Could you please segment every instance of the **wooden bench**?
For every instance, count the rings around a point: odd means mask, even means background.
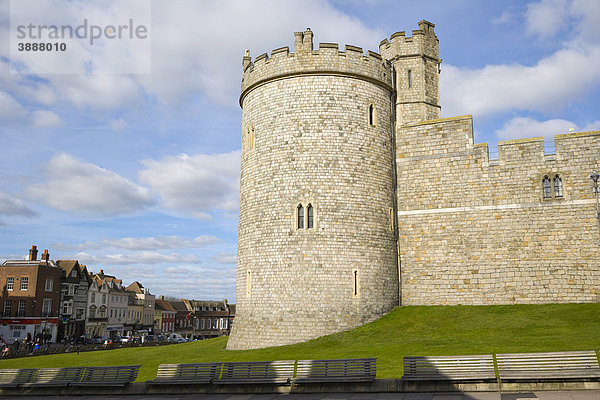
[[[72,386],[92,386],[96,385],[101,386],[123,386],[134,381],[137,377],[140,365],[133,365],[131,366],[96,367],[85,367],[81,381],[69,384]]]
[[[84,367],[68,367],[64,368],[47,368],[37,369],[31,382],[20,385],[26,387],[49,386],[65,386],[69,384],[75,383],[80,381],[84,371]]]
[[[212,382],[218,384],[268,383],[281,384],[286,384],[290,383],[294,373],[295,360],[288,360],[286,361],[249,362],[227,362],[223,364],[221,378]]]
[[[35,369],[0,369],[0,387],[16,387],[22,384],[28,383],[32,381],[34,377]]]
[[[363,358],[359,359],[346,359],[324,360],[298,360],[297,365],[296,376],[293,383],[328,382],[349,382],[374,381],[376,374],[376,358]]]
[[[404,370],[403,380],[447,380],[451,381],[472,380],[496,380],[493,355],[469,355],[467,356],[432,356],[404,357],[403,364]]]
[[[205,384],[210,383],[219,378],[221,370],[222,363],[198,363],[194,364],[159,364],[156,379],[147,382],[153,384]]]
[[[595,351],[579,351],[577,352],[528,353],[506,354],[497,354],[496,357],[499,375],[500,380],[554,379],[577,378],[600,378],[600,369]]]

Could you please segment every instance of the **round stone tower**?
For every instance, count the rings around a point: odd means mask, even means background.
[[[294,343],[353,328],[377,318],[398,305],[398,269],[394,229],[393,96],[392,67],[378,54],[348,45],[340,52],[337,44],[321,43],[318,50],[313,50],[313,34],[310,30],[295,33],[294,54],[286,46],[252,60],[247,52],[243,59],[243,73],[240,103],[243,110],[240,212],[238,238],[236,319],[227,347],[232,350],[257,348]]]

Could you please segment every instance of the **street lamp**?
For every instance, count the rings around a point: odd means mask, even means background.
[[[599,233],[600,231],[600,212],[599,195],[598,178],[599,180],[600,176],[595,170],[590,176],[590,180],[591,178],[594,184],[593,191],[594,195],[595,193],[596,203],[596,217],[598,221],[599,229]],[[598,244],[600,245],[600,240]]]

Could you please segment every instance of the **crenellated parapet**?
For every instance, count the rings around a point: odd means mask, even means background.
[[[439,62],[439,41],[434,30],[435,25],[427,21],[423,20],[419,24],[419,30],[412,30],[412,36],[407,37],[405,32],[403,31],[392,34],[389,41],[385,39],[379,44],[379,51],[383,58],[387,60],[392,61],[399,58],[413,56],[424,56],[430,58],[434,61]]]
[[[265,53],[256,57],[252,63],[248,50],[243,58],[243,71],[241,87],[240,106],[248,92],[254,88],[269,81],[304,75],[323,75],[346,76],[371,82],[392,91],[392,80],[390,64],[377,53],[368,50],[365,56],[362,48],[349,45],[345,45],[345,51],[340,51],[338,44],[326,43],[320,43],[318,50],[313,50],[313,32],[309,29],[304,32],[295,32],[295,38],[294,53],[290,52],[288,47],[279,48],[272,51],[270,57]]]

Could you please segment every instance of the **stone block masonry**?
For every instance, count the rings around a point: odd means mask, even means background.
[[[401,304],[500,304],[568,302],[595,302],[599,300],[600,270],[597,223],[589,173],[598,167],[600,151],[600,132],[556,136],[556,154],[545,155],[542,138],[527,139],[499,142],[499,160],[489,160],[486,144],[473,145],[471,116],[423,122],[402,127],[397,137],[398,203],[399,239],[402,289]],[[551,180],[550,196],[544,198],[543,181],[546,176]],[[561,192],[556,192],[554,178],[560,178]]]
[[[293,53],[286,46],[252,60],[247,50],[243,63],[240,103],[242,107],[242,143],[237,270],[237,315],[227,347],[232,350],[256,348],[294,343],[353,328],[373,320],[399,305],[554,303],[599,301],[600,268],[597,225],[589,172],[600,169],[600,131],[556,136],[556,154],[545,154],[542,137],[500,142],[498,159],[489,159],[487,144],[474,144],[471,116],[440,119],[438,41],[432,23],[423,20],[409,38],[402,31],[381,42],[379,54],[348,45],[340,52],[338,44],[322,43],[314,50],[312,31],[296,32]]]

